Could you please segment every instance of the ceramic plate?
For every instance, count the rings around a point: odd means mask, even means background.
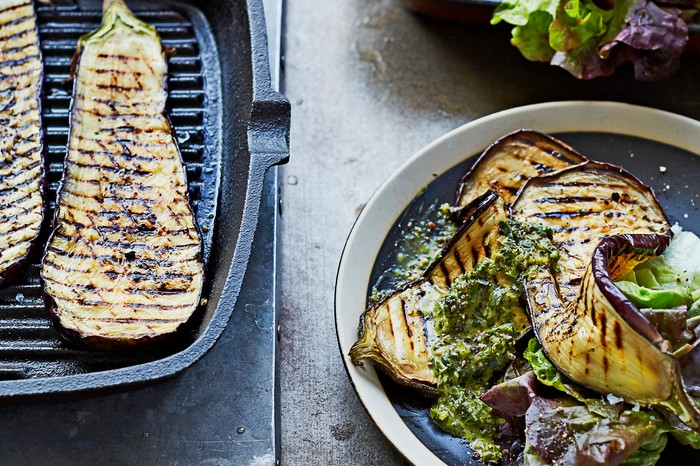
[[[562,139],[589,158],[621,165],[652,186],[672,223],[676,222],[688,229],[700,234],[700,184],[700,167],[700,122],[678,115],[653,109],[611,102],[556,102],[522,107],[493,114],[467,124],[443,136],[410,158],[379,187],[359,216],[348,238],[339,267],[335,296],[335,316],[339,345],[349,377],[362,403],[378,427],[399,452],[415,465],[444,465],[482,464],[471,458],[471,451],[464,443],[437,429],[428,418],[429,402],[411,390],[397,385],[376,372],[371,365],[354,366],[347,355],[356,338],[360,315],[364,311],[372,285],[395,256],[394,243],[400,236],[400,225],[409,219],[421,217],[423,206],[437,202],[453,202],[458,181],[482,150],[499,137],[521,128],[537,130]],[[670,442],[659,464],[670,465],[687,458],[697,458],[698,453]]]

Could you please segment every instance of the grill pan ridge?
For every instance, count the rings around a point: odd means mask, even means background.
[[[212,347],[227,324],[243,279],[256,226],[264,175],[269,166],[286,162],[288,157],[289,105],[285,98],[271,89],[265,29],[261,0],[209,2],[196,7],[185,2],[171,1],[128,2],[135,14],[156,27],[168,52],[168,111],[186,168],[190,200],[203,235],[206,278],[203,303],[176,344],[155,350],[132,352],[103,352],[78,349],[62,341],[49,322],[44,305],[39,276],[40,254],[36,254],[13,284],[0,290],[0,397],[64,393],[141,383],[174,375],[194,363]],[[68,82],[72,58],[79,36],[97,29],[101,21],[101,1],[55,0],[51,6],[36,4],[40,41],[44,64],[43,118],[48,175],[49,219],[53,212],[67,148],[72,83]]]

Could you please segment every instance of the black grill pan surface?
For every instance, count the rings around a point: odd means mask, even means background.
[[[78,349],[61,340],[50,324],[44,305],[39,277],[40,253],[12,285],[0,290],[0,397],[70,392],[141,383],[174,375],[194,363],[212,347],[228,322],[244,276],[257,220],[264,175],[269,166],[287,161],[288,153],[289,109],[287,101],[270,87],[264,17],[260,0],[241,1],[208,1],[198,5],[174,1],[151,1],[127,2],[138,17],[156,26],[168,53],[168,110],[186,167],[190,199],[203,234],[206,281],[202,304],[177,342],[156,350],[133,352],[103,352]],[[52,211],[67,149],[72,84],[69,79],[72,58],[79,37],[97,28],[101,21],[101,2],[61,0],[47,6],[36,4],[44,69],[43,117],[47,163],[49,168],[49,202]]]

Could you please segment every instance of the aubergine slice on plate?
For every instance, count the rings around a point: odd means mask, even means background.
[[[611,393],[633,403],[666,406],[688,425],[694,428],[700,427],[700,417],[684,391],[677,362],[670,353],[671,345],[663,339],[657,330],[614,285],[614,281],[648,258],[663,253],[671,238],[670,226],[651,189],[619,167],[589,161],[584,165],[528,181],[512,207],[512,214],[517,220],[541,223],[555,230],[553,241],[561,253],[557,271],[553,275],[549,268],[542,268],[537,277],[526,284],[526,296],[535,333],[549,359],[568,377],[578,383],[603,393]]]
[[[45,211],[44,197],[45,175],[42,134],[40,100],[43,70],[34,7],[31,0],[5,0],[0,3],[0,97],[0,198],[0,280],[0,284],[11,278],[24,260],[30,255],[40,233]]]
[[[556,278],[562,300],[566,306],[576,298],[586,268],[599,241],[605,237],[613,235],[638,233],[647,234],[666,234],[671,228],[651,189],[631,174],[617,166],[591,161],[579,166],[566,169],[559,172],[529,180],[512,206],[512,215],[516,220],[542,224],[554,230],[553,243],[561,252]]]
[[[430,364],[429,350],[436,337],[427,316],[431,314],[437,300],[447,292],[453,280],[464,273],[471,271],[483,259],[491,255],[489,244],[494,245],[499,235],[499,225],[506,217],[503,201],[490,190],[460,212],[464,222],[436,260],[429,267],[420,279],[405,285],[380,302],[368,308],[360,318],[360,337],[350,350],[350,356],[354,364],[360,364],[363,359],[368,359],[399,383],[430,393],[435,392],[436,379]]]
[[[199,303],[204,277],[201,236],[188,200],[185,171],[169,120],[164,112],[167,95],[165,89],[166,63],[160,39],[153,26],[136,19],[121,0],[107,0],[102,23],[98,30],[80,39],[76,65],[68,155],[65,162],[54,225],[43,260],[41,273],[51,317],[61,334],[75,341],[104,348],[153,342],[175,333],[192,315]]]
[[[600,242],[593,252],[592,259],[584,274],[579,295],[571,305],[565,306],[558,293],[555,280],[548,269],[542,269],[537,279],[526,284],[526,295],[536,334],[552,363],[574,381],[602,393],[611,393],[633,403],[666,407],[684,423],[695,430],[700,429],[700,413],[689,397],[683,385],[679,363],[671,352],[671,345],[613,283],[617,279],[648,258],[661,254],[670,243],[671,233],[663,235],[647,234],[633,234],[607,237]]]
[[[488,190],[492,190],[501,196],[507,206],[511,205],[520,189],[528,179],[550,173],[586,162],[586,158],[564,143],[544,134],[530,130],[520,130],[502,137],[489,146],[478,159],[473,167],[462,179],[459,186],[456,205],[465,206]]]

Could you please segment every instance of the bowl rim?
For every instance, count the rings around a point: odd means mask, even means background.
[[[417,152],[397,168],[374,192],[354,223],[343,249],[336,277],[334,304],[336,334],[344,365],[350,381],[361,403],[377,427],[397,451],[413,464],[430,465],[446,465],[413,434],[395,410],[385,393],[372,365],[354,366],[347,353],[356,338],[360,315],[364,312],[371,271],[382,243],[398,217],[414,198],[418,190],[455,165],[478,154],[499,137],[524,127],[546,133],[571,132],[604,132],[639,137],[663,143],[700,154],[700,122],[685,116],[657,109],[618,102],[596,101],[562,101],[523,106],[494,113],[467,123],[438,138]]]

